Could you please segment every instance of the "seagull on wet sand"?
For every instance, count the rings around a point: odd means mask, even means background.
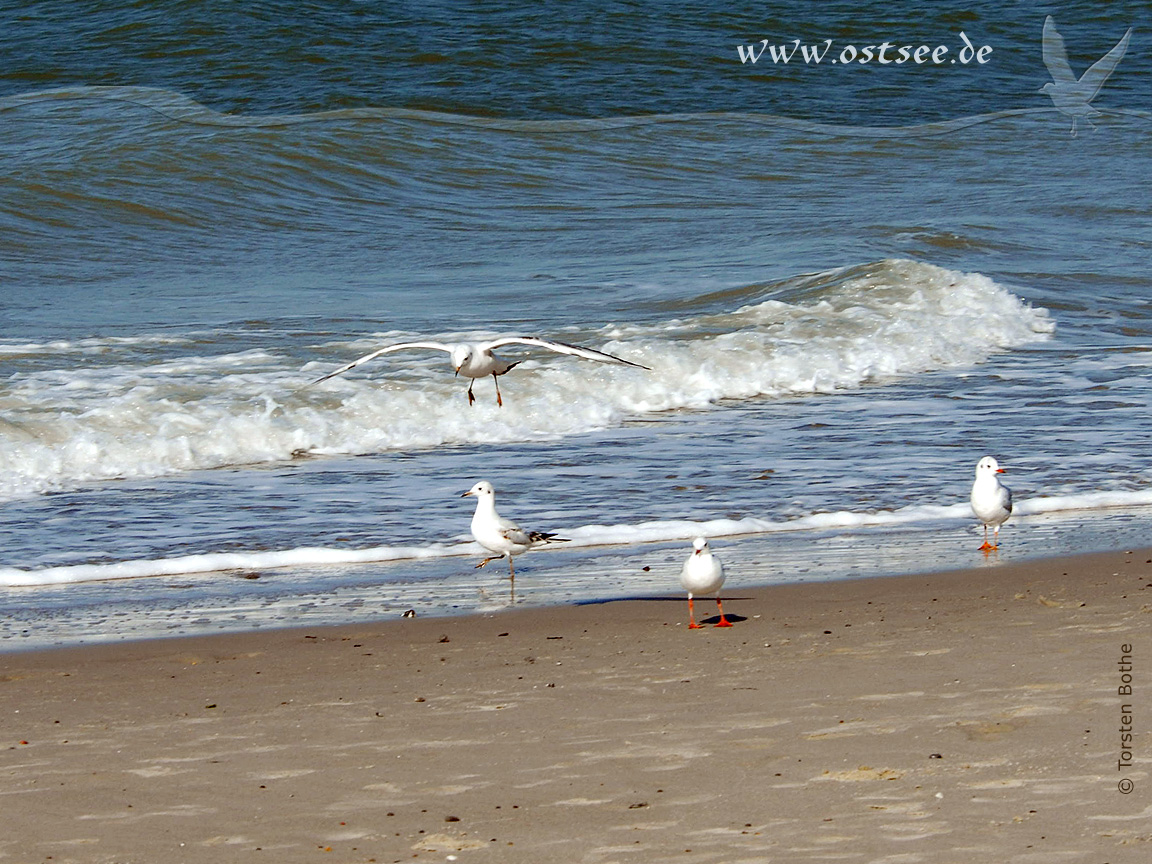
[[[1068,61],[1063,38],[1056,29],[1054,19],[1050,15],[1045,18],[1042,35],[1042,46],[1043,60],[1053,80],[1042,87],[1040,91],[1048,93],[1058,111],[1072,118],[1071,135],[1076,136],[1078,119],[1082,119],[1091,126],[1089,115],[1102,113],[1090,105],[1127,50],[1132,31],[1131,27],[1113,48],[1088,69],[1078,80],[1075,76]]]
[[[487,550],[496,554],[486,558],[476,565],[477,569],[483,567],[492,560],[507,557],[512,585],[514,591],[514,575],[513,557],[537,546],[551,543],[568,542],[567,538],[561,538],[551,533],[524,531],[514,522],[497,514],[494,503],[495,492],[491,482],[479,481],[460,497],[477,497],[477,506],[471,522],[471,532],[475,540]]]
[[[715,592],[720,619],[714,627],[729,627],[733,626],[724,616],[719,591],[724,582],[723,568],[719,559],[710,551],[707,541],[704,537],[697,537],[693,544],[693,551],[684,563],[680,578],[681,585],[687,591],[690,616],[690,629],[700,629],[701,625],[697,624],[694,617],[693,599],[695,594],[707,594]]]
[[[1001,526],[1009,517],[1012,511],[1012,498],[1010,489],[1002,485],[997,475],[1005,471],[999,467],[996,459],[987,455],[978,462],[976,469],[976,476],[971,493],[971,506],[974,513],[984,526],[984,542],[980,549],[986,551],[998,549],[998,534]],[[994,526],[994,542],[989,544],[987,534],[989,525]]]
[[[350,370],[381,355],[397,351],[413,349],[426,349],[444,351],[451,355],[451,361],[457,375],[462,375],[471,379],[467,393],[470,406],[476,400],[471,389],[476,379],[492,375],[496,384],[497,405],[503,406],[497,377],[505,374],[523,361],[508,361],[495,355],[494,350],[508,345],[522,345],[547,349],[557,353],[570,355],[595,361],[629,366],[648,370],[648,367],[593,349],[535,337],[505,337],[494,340],[470,343],[444,343],[432,341],[417,341],[392,344],[367,354],[310,383],[314,385]]]

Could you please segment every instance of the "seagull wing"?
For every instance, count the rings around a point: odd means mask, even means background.
[[[650,371],[648,367],[615,356],[607,353],[585,347],[533,337],[504,337],[488,343],[487,348],[494,349],[508,345],[517,344],[545,348],[554,352],[602,362],[624,365],[645,369]]]
[[[1070,66],[1067,58],[1064,40],[1056,29],[1054,19],[1050,15],[1045,18],[1042,34],[1042,48],[1043,60],[1054,81],[1058,84],[1065,83],[1074,84],[1077,80]]]
[[[310,382],[309,387],[348,371],[379,356],[396,351],[418,348],[439,350],[451,353],[453,346],[442,343],[418,341],[393,344],[377,350],[359,358],[322,377]]]
[[[500,533],[510,542],[519,545],[530,546],[532,541],[529,533],[524,531],[515,524],[505,519],[501,518]]]
[[[1011,490],[1007,487],[1001,485],[999,490],[1000,492],[1000,504],[1008,513],[1012,513],[1012,497]]]
[[[1087,97],[1090,102],[1098,93],[1126,52],[1132,31],[1131,27],[1116,45],[1105,55],[1088,69],[1080,79],[1080,84],[1086,88],[1091,88],[1091,94]]]

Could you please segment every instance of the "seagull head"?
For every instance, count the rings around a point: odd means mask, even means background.
[[[702,537],[697,537],[693,542],[694,552],[693,554],[698,555],[708,551],[709,547],[706,538]]]
[[[472,346],[465,344],[457,344],[452,347],[451,354],[452,362],[456,375],[459,375],[461,368],[465,366],[471,359],[472,355]]]
[[[494,487],[487,481],[479,481],[469,490],[460,496],[465,497],[472,496],[480,498],[485,496],[490,497],[494,496]]]
[[[1005,469],[999,467],[997,460],[993,457],[987,456],[980,460],[976,468],[977,477],[983,474],[988,474],[992,475],[1001,473],[1005,473]]]

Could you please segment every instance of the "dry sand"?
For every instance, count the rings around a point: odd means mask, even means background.
[[[402,620],[335,630],[297,630],[0,655],[3,779],[0,801],[0,862],[394,862],[1007,862],[1122,864],[1152,861],[1152,676],[1152,552],[1147,549],[912,577],[751,589],[729,586],[725,607],[736,627],[688,631],[682,596],[512,612],[488,617]],[[1120,771],[1122,705],[1130,705],[1134,763]],[[1124,645],[1132,658],[1133,696],[1119,696]]]

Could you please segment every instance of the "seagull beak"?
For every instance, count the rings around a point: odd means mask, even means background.
[[[473,491],[469,490],[469,491],[462,493],[463,494],[459,497],[466,497],[474,495]]]
[[[1002,468],[998,468],[995,473],[1005,473],[1007,469]]]

